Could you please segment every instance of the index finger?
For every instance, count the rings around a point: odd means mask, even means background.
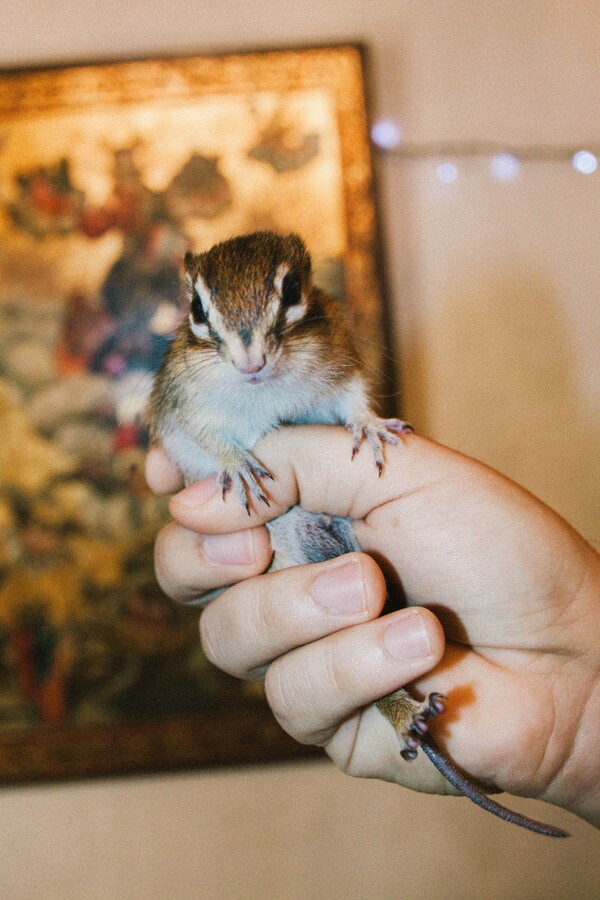
[[[384,447],[385,463],[382,477],[378,478],[378,471],[370,450],[366,444],[352,460],[352,438],[344,428],[331,426],[295,426],[278,429],[260,441],[253,453],[272,475],[274,480],[261,482],[270,505],[251,500],[250,516],[232,491],[223,498],[216,479],[211,477],[188,487],[171,499],[170,513],[181,524],[194,530],[223,531],[236,530],[264,523],[280,515],[299,502],[305,510],[360,520],[373,508],[398,497],[399,486],[404,482],[410,491],[429,476],[418,463],[423,446],[435,447],[411,434],[402,437],[400,445]]]

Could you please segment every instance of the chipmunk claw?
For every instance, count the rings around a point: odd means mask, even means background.
[[[407,761],[412,761],[417,758],[418,754],[418,749],[413,749],[405,748],[400,751],[401,757]]]
[[[429,720],[445,711],[445,704],[446,696],[438,692],[432,692],[420,705],[402,736],[405,746],[401,754],[404,759],[411,760],[416,757],[420,741],[427,733],[429,729]]]
[[[351,423],[347,426],[352,433],[353,438],[351,460],[355,457],[364,441],[368,443],[371,449],[378,474],[381,478],[384,466],[383,451],[383,444],[397,445],[401,443],[401,436],[413,432],[413,428],[407,423],[398,419],[383,419],[373,416],[366,420]]]
[[[402,420],[395,418],[381,420],[385,430],[387,431],[401,436],[407,434],[414,434],[414,429],[411,424]]]
[[[446,695],[438,692],[433,692],[428,695],[427,701],[429,712],[429,716],[432,717],[441,714],[445,711],[445,702],[447,699]]]
[[[428,730],[428,725],[426,720],[423,715],[416,715],[413,720],[411,730],[420,734],[420,735],[424,735]]]
[[[250,497],[270,507],[269,500],[260,483],[259,478],[266,478],[273,480],[271,473],[266,469],[249,453],[241,453],[238,462],[237,469],[222,469],[218,476],[218,482],[221,488],[223,499],[232,487],[241,504],[245,509],[250,516]]]

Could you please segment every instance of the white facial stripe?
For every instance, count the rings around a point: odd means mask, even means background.
[[[268,324],[272,325],[276,322],[278,315],[280,307],[280,300],[279,296],[278,296],[271,299],[268,304],[266,312],[266,316]]]
[[[210,309],[210,314],[207,309],[207,316],[209,313],[211,325],[215,333],[223,338],[227,331],[227,327],[221,315],[216,307],[212,306]]]
[[[274,280],[274,286],[279,296],[281,297],[282,290],[282,286],[285,275],[289,273],[289,268],[286,264],[281,264],[278,268],[275,275]]]
[[[286,310],[285,315],[286,323],[291,324],[298,321],[303,318],[307,310],[306,303],[301,303],[290,307]]]
[[[188,284],[191,296],[194,286],[206,315],[208,318],[210,310],[210,317],[211,321],[221,317],[216,316],[215,311],[211,309],[210,298],[210,293],[204,280],[199,274],[194,284],[190,275],[186,272],[186,280]],[[206,339],[209,335],[209,328],[207,322],[199,323],[195,322],[192,314],[190,313],[189,318],[190,326],[193,333],[197,338]]]
[[[209,337],[209,329],[207,323],[203,323],[199,324],[195,322],[191,313],[190,312],[189,317],[190,326],[193,333],[196,337],[203,339]]]
[[[209,289],[201,275],[198,275],[196,279],[195,286],[197,292],[199,296],[205,311],[208,315],[208,310],[211,304],[211,297]]]

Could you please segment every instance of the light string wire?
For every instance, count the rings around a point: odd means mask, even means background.
[[[374,138],[373,142],[378,155],[410,160],[415,159],[442,158],[451,159],[508,155],[521,162],[539,161],[544,162],[572,162],[579,153],[586,153],[600,158],[600,144],[592,142],[581,142],[576,145],[565,144],[547,145],[512,145],[508,143],[479,141],[475,142],[401,143],[395,146],[384,146]]]

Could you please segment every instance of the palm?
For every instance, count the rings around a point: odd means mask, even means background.
[[[573,558],[570,543],[578,537],[565,529],[557,529],[554,514],[497,474],[474,464],[471,484],[465,483],[464,465],[457,456],[461,479],[447,467],[444,477],[396,499],[387,498],[354,525],[361,547],[387,562],[390,571],[400,579],[408,603],[431,607],[443,624],[448,644],[442,664],[415,686],[422,695],[436,689],[449,695],[448,711],[433,728],[451,756],[476,779],[517,793],[521,784],[527,784],[526,793],[544,794],[563,764],[573,740],[578,722],[555,692],[556,676],[575,651],[565,640],[564,618],[572,614],[582,573],[566,570],[566,560]],[[392,781],[427,777],[426,766],[412,775],[404,764],[399,772],[395,761],[387,770]],[[355,719],[357,733],[367,736],[366,721],[374,721],[371,709]],[[367,763],[358,744],[347,769]],[[329,748],[338,758],[345,753],[335,740]],[[441,787],[440,779],[432,772],[427,786]],[[523,758],[530,760],[531,771],[523,773]]]

